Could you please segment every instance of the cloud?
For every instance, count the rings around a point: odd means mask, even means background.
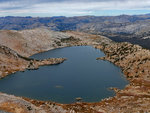
[[[1,15],[5,15],[3,16],[9,15],[28,16],[26,15],[35,16],[58,16],[62,15],[63,16],[90,15],[94,15],[103,14],[103,12],[107,13],[107,11],[114,11],[114,12],[118,10],[120,11],[139,10],[150,10],[150,0],[29,0],[31,1],[27,0],[0,0],[0,11]]]

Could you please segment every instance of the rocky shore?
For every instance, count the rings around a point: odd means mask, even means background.
[[[1,60],[0,65],[0,78],[2,78],[10,74],[14,73],[18,71],[25,71],[27,69],[38,69],[39,66],[46,65],[50,65],[59,64],[66,60],[67,59],[61,58],[53,58],[41,60],[29,59],[31,58],[24,57],[20,55],[14,51],[10,49],[9,48],[4,46],[0,46],[0,62]]]
[[[79,113],[135,113],[140,112],[138,113],[150,112],[150,51],[142,48],[142,47],[125,42],[123,43],[116,43],[105,37],[101,36],[82,33],[70,31],[65,31],[67,32],[62,32],[57,34],[57,32],[53,33],[56,35],[50,36],[54,39],[51,48],[59,48],[68,46],[89,45],[101,50],[105,53],[106,56],[101,58],[97,58],[97,60],[106,60],[111,62],[121,68],[127,80],[129,80],[129,84],[125,88],[121,90],[116,88],[113,88],[116,94],[116,96],[101,100],[100,102],[93,103],[89,103],[79,102],[71,104],[62,104],[51,102],[34,100],[32,99],[22,98],[4,94],[0,93],[0,97],[5,95],[6,97],[2,102],[0,98],[0,109],[7,111],[16,113],[20,113],[17,108],[22,109],[26,109],[25,113],[30,112],[51,113]],[[22,58],[18,58],[14,63],[18,62],[23,63],[26,68],[33,69],[37,68],[41,65],[55,64],[63,62],[65,59],[61,58],[57,59],[51,59],[39,61],[34,60],[28,61]],[[20,99],[24,101],[29,103],[31,107],[30,108],[24,104],[16,104]],[[16,54],[12,54],[10,58],[16,59]],[[47,50],[47,45],[45,45],[45,49],[40,49],[43,51]],[[30,109],[35,109],[36,106],[37,111],[33,111]],[[17,68],[21,69],[19,63]],[[30,56],[27,53],[26,56]],[[13,100],[15,97],[16,101]],[[3,52],[0,53],[3,54]],[[4,59],[1,60],[4,61]]]
[[[98,59],[107,60],[113,63],[121,68],[127,80],[129,80],[129,85],[126,86],[125,89],[121,90],[115,90],[116,92],[116,96],[110,99],[106,99],[100,103],[109,103],[109,105],[105,106],[103,104],[101,108],[105,109],[105,111],[110,112],[150,112],[150,106],[149,108],[150,98],[150,77],[149,79],[150,71],[150,51],[142,48],[142,47],[128,43],[124,42],[125,43],[115,43],[108,45],[100,45],[95,47],[104,51],[104,52],[106,56]]]
[[[32,70],[37,69],[40,67],[38,66],[50,65],[54,65],[62,63],[67,59],[64,58],[48,58],[50,59],[38,60],[31,60],[29,64],[27,69]]]

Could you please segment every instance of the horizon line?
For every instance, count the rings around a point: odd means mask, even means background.
[[[150,13],[143,13],[139,14],[125,14],[111,15],[81,15],[67,16],[62,16],[64,15],[56,16],[29,16],[31,15],[27,16],[12,16],[14,15],[10,16],[12,15],[8,16],[0,16],[0,18],[13,17],[22,17],[26,18],[24,17],[33,18],[44,18],[57,17],[67,17],[65,18],[72,17],[110,17],[123,16],[135,16],[146,15],[150,15]]]

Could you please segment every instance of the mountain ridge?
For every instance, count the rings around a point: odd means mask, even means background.
[[[3,30],[21,30],[39,28],[44,28],[49,29],[55,31],[64,31],[68,30],[79,31],[94,34],[104,35],[104,36],[108,37],[113,40],[118,42],[122,42],[126,41],[134,44],[138,44],[145,48],[146,48],[150,49],[150,44],[149,46],[150,40],[150,14],[147,14],[143,15],[130,15],[110,16],[83,16],[67,17],[63,16],[53,17],[16,17],[10,16],[4,17],[0,17],[0,29]]]

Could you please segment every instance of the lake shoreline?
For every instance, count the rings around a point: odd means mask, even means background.
[[[58,49],[48,51],[44,53],[40,53],[32,56],[30,58],[39,60],[56,57],[63,57],[68,59],[63,63],[58,65],[44,66],[36,70],[26,70],[25,72],[18,72],[13,74],[9,76],[5,79],[1,80],[0,85],[0,91],[8,94],[12,94],[18,96],[23,96],[28,98],[46,101],[52,101],[57,102],[63,104],[70,104],[76,102],[76,98],[80,97],[82,101],[87,102],[98,102],[102,99],[114,96],[115,93],[111,90],[108,89],[111,87],[117,87],[122,90],[128,83],[122,74],[121,69],[108,61],[99,61],[95,58],[105,56],[103,52],[90,46],[72,46],[74,47],[69,47]],[[34,68],[38,66],[33,66]],[[31,68],[32,69],[32,65]]]

